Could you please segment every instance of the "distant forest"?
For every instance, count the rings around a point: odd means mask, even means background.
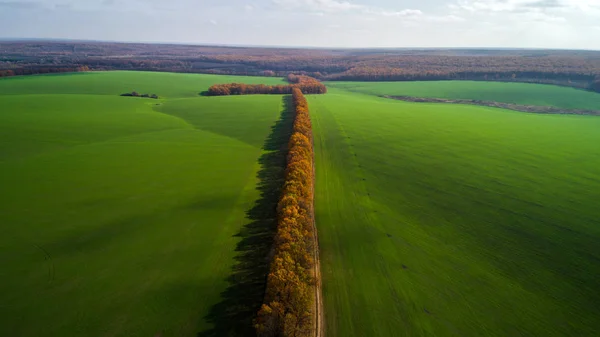
[[[134,70],[263,76],[286,76],[290,74],[307,75],[321,80],[340,81],[404,81],[427,80],[465,80],[506,81],[544,83],[575,87],[600,92],[600,51],[469,49],[301,49],[283,48],[259,48],[125,43],[28,41],[24,42],[0,42],[0,77],[33,74],[95,70]]]

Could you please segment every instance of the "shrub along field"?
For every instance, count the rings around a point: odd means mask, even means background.
[[[328,336],[595,336],[600,329],[600,209],[597,204],[600,197],[600,118],[591,116],[536,115],[498,109],[456,105],[406,103],[331,88],[328,94],[308,97],[315,136],[316,175],[315,210],[321,253],[326,328]],[[564,88],[551,89],[565,93],[543,97],[534,95],[539,86],[532,86],[530,103],[543,100],[557,104],[579,106],[599,101],[600,95],[589,94],[590,102],[567,102],[572,93],[587,93]],[[444,83],[429,83],[431,96],[442,97]],[[398,88],[414,86],[414,91],[403,95],[416,95],[418,83],[394,83]],[[452,86],[471,85],[474,91],[489,84],[457,82]],[[524,102],[528,97],[515,96],[514,101]],[[356,84],[366,88],[371,84]]]
[[[0,336],[193,336],[214,327],[206,318],[222,300],[220,293],[226,290],[240,237],[236,236],[249,221],[246,214],[259,198],[257,171],[262,169],[258,159],[266,152],[262,149],[283,110],[282,96],[201,97],[197,94],[212,84],[233,82],[281,84],[281,79],[157,73],[109,72],[0,79],[0,232],[0,299]],[[157,93],[162,99],[149,100],[118,96],[132,91]]]
[[[538,84],[514,83],[467,81],[446,81],[424,82],[327,82],[327,87],[374,95],[405,96],[452,99],[471,99],[507,103],[527,105],[552,106],[571,109],[583,109],[600,110],[600,95],[596,93],[570,88]]]

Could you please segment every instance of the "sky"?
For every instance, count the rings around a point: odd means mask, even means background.
[[[364,48],[369,47],[479,47],[589,49],[600,50],[600,0],[348,0],[72,0],[0,0],[0,38],[54,38],[138,42],[163,42],[224,45],[295,46]]]

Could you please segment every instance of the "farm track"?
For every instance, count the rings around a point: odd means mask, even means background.
[[[321,281],[320,262],[319,251],[318,236],[316,232],[316,224],[313,220],[313,225],[315,226],[315,244],[313,254],[314,254],[315,262],[314,270],[316,283],[315,286],[315,337],[324,337],[324,326],[323,311],[322,294]],[[314,208],[313,210],[313,218],[314,220]]]
[[[313,203],[311,207],[314,241],[313,251],[314,261],[314,272],[316,284],[315,285],[315,331],[314,335],[317,337],[322,337],[325,335],[324,330],[323,305],[322,298],[322,284],[320,262],[319,243],[316,223],[314,206],[315,202],[313,197]],[[312,165],[313,171],[313,182],[312,191],[314,197],[315,195],[315,182],[316,176],[314,148],[314,135],[312,140],[313,150],[313,161]]]
[[[473,105],[505,109],[522,112],[545,114],[557,114],[580,115],[589,115],[600,116],[600,110],[574,109],[570,109],[547,106],[521,105],[517,104],[488,101],[465,99],[452,99],[430,98],[406,96],[394,96],[384,95],[380,97],[408,102],[419,103],[431,103],[454,104],[460,104]]]

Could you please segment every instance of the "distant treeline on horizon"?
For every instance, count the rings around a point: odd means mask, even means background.
[[[452,80],[507,81],[553,84],[574,87],[600,92],[600,51],[589,51],[508,49],[346,49],[253,48],[96,42],[50,41],[0,41],[0,77],[35,74],[97,70],[132,70],[262,76],[286,76],[290,74],[307,75],[320,80],[339,81],[407,81]]]

